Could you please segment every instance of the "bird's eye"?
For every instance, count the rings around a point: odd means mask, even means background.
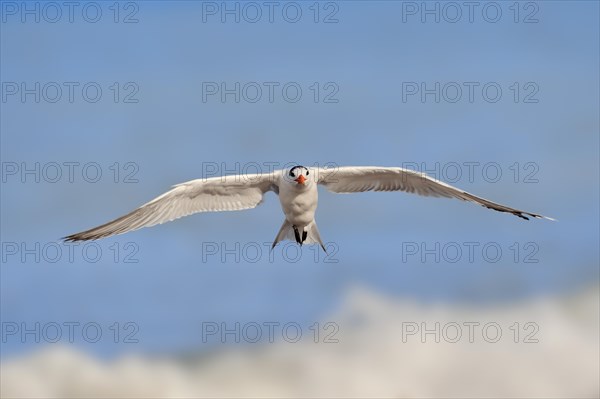
[[[290,171],[290,175],[291,177],[295,177],[295,173],[294,175],[293,171]]]
[[[309,171],[307,169],[306,175],[308,176],[309,175]]]

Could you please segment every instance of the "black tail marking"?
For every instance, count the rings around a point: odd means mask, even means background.
[[[302,246],[303,240],[301,240],[300,234],[297,227],[295,226],[293,226],[293,228],[295,236],[296,242]]]

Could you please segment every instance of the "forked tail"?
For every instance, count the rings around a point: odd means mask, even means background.
[[[323,250],[327,253],[326,249],[321,238],[315,221],[312,222],[303,229],[298,228],[290,223],[287,219],[285,219],[275,239],[271,248],[272,249],[280,242],[284,240],[296,241],[299,245],[308,244],[319,244]]]

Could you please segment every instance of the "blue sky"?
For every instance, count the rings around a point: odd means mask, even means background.
[[[77,9],[71,24],[66,17],[49,24],[54,14],[40,14],[39,24],[30,15],[21,23],[21,9],[3,9],[0,44],[2,89],[1,148],[3,175],[1,199],[3,257],[0,275],[2,320],[29,323],[55,321],[137,322],[142,340],[133,350],[156,352],[202,348],[198,333],[202,320],[316,320],[333,309],[346,288],[356,283],[417,301],[487,303],[580,290],[598,279],[599,35],[597,2],[538,2],[534,9],[521,2],[518,17],[508,3],[499,3],[502,14],[497,23],[488,22],[478,7],[471,24],[465,14],[455,23],[446,22],[452,10],[441,11],[439,24],[406,11],[417,2],[320,2],[317,24],[312,3],[298,3],[303,16],[294,24],[276,9],[271,24],[265,15],[255,23],[245,21],[254,14],[240,14],[239,24],[230,15],[220,21],[221,3],[187,2],[139,2],[135,8],[122,2],[116,24],[114,10],[102,3],[100,21],[90,24]],[[256,262],[206,255],[207,243],[244,248],[272,241],[283,219],[276,196],[269,194],[262,206],[252,211],[201,215],[99,242],[103,255],[93,264],[76,248],[73,262],[64,254],[53,264],[43,253],[38,264],[31,255],[23,261],[12,243],[51,248],[63,236],[110,220],[157,196],[173,184],[200,177],[210,164],[226,170],[270,163],[404,166],[419,164],[431,171],[439,163],[442,180],[448,180],[452,167],[459,164],[462,175],[453,184],[486,198],[557,218],[559,222],[527,221],[457,201],[423,198],[400,193],[367,193],[340,197],[322,190],[317,218],[323,239],[336,247],[335,263],[315,262],[313,250],[305,249],[298,263],[287,262],[280,251],[271,262],[265,249]],[[499,246],[504,254],[493,264],[479,251],[472,262],[463,255],[457,262],[422,260],[419,255],[402,258],[413,243],[450,248],[472,242]],[[263,88],[261,99],[252,103],[253,92],[239,93],[240,101],[203,93],[204,86],[224,83],[229,87]],[[55,162],[60,165],[63,177],[53,184],[51,175],[21,177],[21,168],[37,164],[49,174]],[[85,347],[96,354],[120,353],[132,347],[102,343]],[[88,183],[78,169],[92,162],[103,174],[97,183]],[[406,94],[407,87],[434,88],[438,82],[440,99]],[[283,86],[301,87],[302,94],[297,102],[286,101]],[[3,344],[3,354],[20,352],[32,347],[12,341]],[[32,89],[39,82],[40,103],[30,94],[20,98],[21,83]],[[98,102],[86,101],[84,86],[103,90]],[[502,96],[493,103],[482,87],[501,88]],[[79,162],[72,182],[68,182],[66,162]],[[269,102],[266,82],[274,82],[274,101]],[[69,102],[66,82],[73,82],[73,102]],[[61,99],[52,101],[56,84],[62,88]],[[473,179],[467,178],[468,164],[476,166]],[[522,261],[533,251],[537,264]],[[331,12],[338,23],[322,23]],[[129,250],[138,263],[124,262]],[[131,12],[137,23],[122,23]],[[469,84],[474,87],[473,102],[467,96]],[[491,173],[499,168],[502,175],[497,182]],[[454,103],[456,86],[463,95]],[[129,173],[137,182],[123,183]],[[523,23],[527,15],[537,23]],[[206,13],[215,5],[218,14]],[[515,262],[515,242],[520,251]]]

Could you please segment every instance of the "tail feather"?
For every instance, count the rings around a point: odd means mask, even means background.
[[[315,221],[313,221],[308,227],[307,225],[307,229],[311,229],[308,232],[307,240],[305,242],[310,244],[311,243],[318,243],[324,251],[326,254],[327,252],[325,246],[322,241],[317,225]]]
[[[293,225],[285,219],[275,239],[271,248],[272,250],[280,241],[286,240],[295,241],[301,245],[306,244],[319,244],[323,250],[327,253],[325,246],[322,241],[320,234],[315,221],[314,221],[304,228],[304,230],[296,232]]]
[[[280,242],[287,239],[288,240],[294,241],[295,240],[293,228],[292,224],[287,221],[287,219],[285,219],[272,245],[271,250]]]

